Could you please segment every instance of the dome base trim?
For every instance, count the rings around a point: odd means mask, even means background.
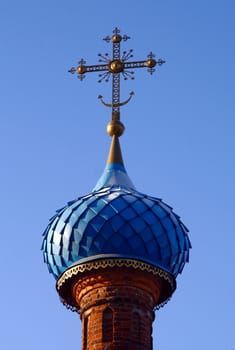
[[[161,269],[157,267],[147,263],[140,260],[125,258],[111,258],[107,259],[102,259],[89,262],[85,263],[79,263],[68,268],[58,279],[56,284],[56,288],[59,295],[63,304],[70,310],[79,312],[79,306],[76,302],[72,296],[71,290],[75,281],[81,276],[87,273],[91,273],[95,270],[111,268],[128,268],[136,270],[140,270],[155,276],[161,279],[163,286],[161,296],[158,305],[156,305],[156,309],[157,309],[165,305],[170,298],[174,292],[176,288],[176,281],[173,275],[168,272]]]

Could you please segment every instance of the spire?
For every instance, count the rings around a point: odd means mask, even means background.
[[[103,174],[96,185],[94,191],[98,190],[104,187],[117,185],[131,189],[135,189],[135,188],[127,174],[124,166],[119,141],[119,137],[124,133],[124,126],[120,120],[120,108],[129,102],[134,94],[134,91],[130,92],[130,96],[126,100],[122,101],[120,99],[120,75],[126,80],[129,78],[134,80],[134,72],[129,69],[146,68],[151,75],[155,72],[155,66],[161,66],[165,61],[161,59],[156,60],[154,55],[151,51],[145,60],[133,61],[129,61],[133,56],[133,50],[125,51],[121,52],[121,43],[126,41],[131,38],[126,35],[121,35],[119,28],[114,28],[112,36],[107,36],[102,40],[112,43],[112,58],[108,53],[102,54],[98,54],[100,63],[93,65],[87,65],[85,60],[82,58],[78,63],[80,64],[76,67],[73,67],[68,71],[73,74],[77,74],[77,76],[81,81],[85,78],[85,74],[91,72],[99,72],[99,82],[105,81],[108,82],[112,76],[112,103],[106,103],[101,95],[98,97],[105,106],[112,108],[112,118],[107,127],[108,134],[112,137],[112,141],[106,166]]]
[[[120,112],[117,112],[113,111],[112,114],[112,120],[108,123],[107,128],[107,132],[112,138],[112,140],[110,149],[107,161],[107,165],[109,164],[116,163],[120,165],[124,166],[122,156],[119,140],[119,138],[124,132],[125,128],[121,121],[120,120]]]
[[[93,191],[97,191],[104,187],[115,186],[115,185],[123,187],[130,189],[135,189],[135,188],[126,171],[124,165],[119,141],[119,137],[123,134],[124,130],[124,125],[120,121],[120,114],[117,112],[112,112],[112,120],[108,123],[107,128],[108,133],[112,138],[112,139],[108,156],[106,166],[102,175],[98,181]]]
[[[113,135],[107,160],[107,165],[114,163],[124,166],[123,161],[121,149],[119,141],[119,138],[115,135]]]

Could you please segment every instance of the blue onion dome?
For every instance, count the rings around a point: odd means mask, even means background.
[[[113,135],[108,161],[103,174],[92,192],[70,202],[56,213],[51,219],[44,233],[42,249],[44,256],[44,260],[47,264],[50,271],[56,279],[66,270],[73,265],[103,259],[121,258],[126,259],[133,259],[150,264],[167,272],[175,278],[183,269],[189,258],[190,241],[187,234],[188,230],[181,221],[179,216],[174,213],[171,207],[160,199],[139,192],[135,188],[124,167],[118,137]]]

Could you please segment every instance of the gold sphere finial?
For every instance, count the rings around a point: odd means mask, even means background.
[[[77,67],[77,73],[82,74],[84,74],[86,71],[86,67],[83,65],[81,65]]]
[[[113,35],[111,39],[113,43],[120,43],[122,39],[122,36],[121,35],[116,33],[116,34]]]
[[[118,59],[116,60],[114,60],[110,61],[109,66],[109,72],[114,73],[118,73],[123,72],[124,68],[124,62]]]
[[[107,128],[107,132],[110,136],[114,136],[114,135],[118,137],[120,137],[123,133],[125,129],[124,125],[118,120],[112,120],[108,123]]]
[[[155,67],[157,63],[155,59],[151,58],[150,58],[146,61],[146,65],[148,68],[152,68]]]

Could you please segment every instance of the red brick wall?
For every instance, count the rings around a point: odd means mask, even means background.
[[[159,297],[161,290],[161,281],[149,273],[138,270],[123,268],[108,268],[104,270],[88,273],[77,281],[73,288],[73,292],[77,301],[80,306],[81,314],[83,338],[82,343],[82,350],[128,350],[152,350],[152,323],[154,319],[154,314],[153,310]]]

